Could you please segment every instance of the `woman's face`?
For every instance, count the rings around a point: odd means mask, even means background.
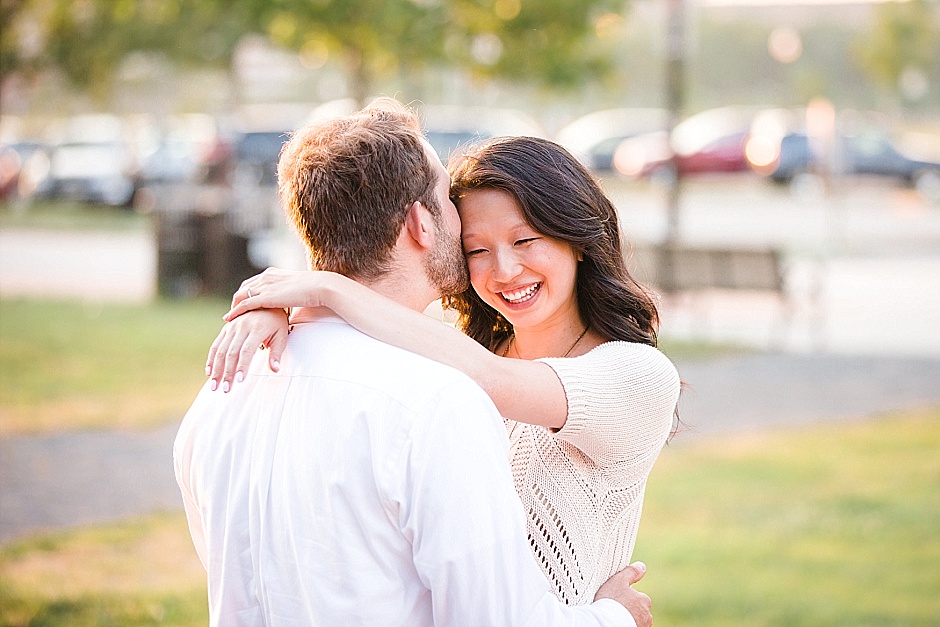
[[[578,255],[570,245],[537,232],[526,222],[518,202],[508,192],[492,189],[476,189],[461,198],[459,212],[461,217],[463,246],[473,287],[482,300],[500,312],[518,331],[524,329],[535,330],[551,328],[557,324],[570,324],[571,317],[579,318],[575,289]]]

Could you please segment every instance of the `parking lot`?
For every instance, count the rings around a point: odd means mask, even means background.
[[[680,206],[679,237],[685,243],[701,246],[778,248],[785,262],[786,303],[771,294],[715,291],[663,298],[663,337],[729,342],[801,352],[813,351],[934,356],[940,355],[940,207],[930,205],[911,190],[862,180],[841,186],[837,195],[801,198],[751,176],[693,180],[686,185]],[[76,297],[94,301],[147,299],[156,293],[157,247],[153,233],[145,231],[118,233],[35,231],[0,230],[0,296],[33,295]],[[664,190],[653,183],[634,184],[611,179],[605,183],[620,211],[625,233],[639,246],[664,239],[667,226]]]

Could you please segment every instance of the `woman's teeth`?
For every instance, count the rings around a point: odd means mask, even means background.
[[[540,286],[540,283],[536,283],[526,288],[510,292],[501,292],[500,295],[507,301],[513,304],[518,304],[531,299]]]

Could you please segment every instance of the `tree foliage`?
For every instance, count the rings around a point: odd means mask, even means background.
[[[158,53],[179,64],[230,64],[240,38],[251,33],[263,34],[275,44],[296,51],[313,67],[329,61],[341,63],[351,78],[355,97],[365,97],[374,79],[443,64],[465,67],[478,76],[514,78],[553,86],[571,86],[586,77],[600,77],[612,69],[610,54],[597,45],[596,29],[599,18],[622,10],[623,0],[240,0],[236,2],[221,0],[0,0],[4,25],[0,54],[0,71],[4,77],[13,73],[28,74],[55,67],[82,89],[106,89],[123,59],[133,51]]]
[[[226,63],[246,25],[238,13],[225,10],[229,4],[223,0],[19,0],[11,0],[2,43],[2,76],[15,72],[27,75],[50,68],[58,69],[79,88],[94,91],[107,90],[119,65],[128,54],[135,51],[158,53],[178,63]]]
[[[927,73],[936,68],[940,51],[940,4],[927,0],[911,0],[907,2],[889,3],[879,6],[872,28],[856,46],[856,54],[861,64],[874,80],[894,90],[898,89],[900,80],[905,71],[918,70]]]
[[[464,0],[451,3],[450,27],[447,35],[446,50],[450,59],[482,76],[501,76],[522,80],[534,78],[552,86],[573,86],[588,78],[600,77],[611,71],[613,66],[612,51],[598,44],[598,36],[606,17],[620,14],[624,3],[616,0]]]

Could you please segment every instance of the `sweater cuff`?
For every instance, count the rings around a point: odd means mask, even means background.
[[[569,358],[544,358],[536,360],[549,366],[555,373],[563,387],[567,403],[567,419],[561,429],[552,429],[552,433],[566,439],[574,437],[584,431],[588,423],[586,390],[581,374],[585,370],[578,368]]]

